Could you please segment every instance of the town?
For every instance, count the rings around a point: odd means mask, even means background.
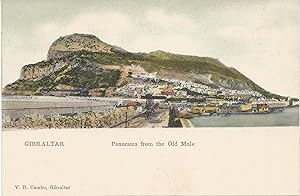
[[[232,115],[251,115],[256,114],[261,115],[282,112],[288,107],[299,106],[299,100],[294,98],[274,99],[276,98],[267,98],[258,92],[251,90],[239,90],[217,87],[210,83],[205,84],[182,80],[175,79],[161,78],[155,73],[148,73],[140,65],[122,66],[123,73],[126,77],[126,84],[116,87],[107,87],[104,94],[91,91],[87,94],[75,90],[71,91],[60,90],[46,96],[4,96],[2,117],[3,121],[3,127],[8,128],[106,128],[123,127],[127,128],[150,127],[154,128],[169,127],[194,127],[189,119],[196,117],[207,116]]]
[[[116,88],[110,89],[110,93],[106,93],[107,96],[114,97],[122,97],[132,99],[146,99],[148,94],[148,99],[159,100],[159,107],[164,108],[175,108],[178,117],[191,117],[191,114],[203,115],[222,114],[229,114],[242,113],[246,114],[255,113],[281,112],[285,108],[289,106],[294,106],[299,104],[299,100],[290,98],[282,99],[276,99],[274,98],[268,99],[258,92],[251,90],[238,90],[223,88],[217,88],[210,84],[202,84],[189,81],[174,79],[161,78],[157,76],[157,73],[147,73],[140,65],[132,65],[127,67],[127,71],[129,76],[129,83],[120,88]],[[121,101],[118,105],[122,105]]]

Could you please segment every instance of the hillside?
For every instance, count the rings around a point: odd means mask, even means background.
[[[122,70],[123,66],[139,65],[145,69],[149,73],[156,72],[159,77],[184,80],[205,84],[214,88],[222,87],[231,89],[242,90],[254,90],[268,97],[280,97],[265,90],[246,77],[237,70],[226,66],[217,59],[209,57],[201,57],[168,53],[163,51],[156,51],[148,53],[131,53],[119,47],[110,45],[102,41],[95,36],[82,34],[74,34],[61,37],[52,44],[48,52],[47,60],[32,64],[26,65],[22,68],[20,78],[13,83],[6,86],[3,90],[3,94],[34,95],[42,95],[50,91],[65,90],[85,90],[89,91],[94,90],[101,91],[103,96],[105,90],[110,87],[115,87],[121,85],[120,79],[126,77]]]

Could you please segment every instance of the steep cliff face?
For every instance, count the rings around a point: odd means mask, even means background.
[[[68,55],[72,53],[72,52],[81,51],[95,52],[112,53],[115,51],[126,52],[125,50],[119,47],[113,46],[106,43],[100,40],[100,39],[93,35],[83,34],[78,34],[76,33],[74,34],[61,37],[55,41],[53,43],[50,47],[49,52],[48,50],[47,60],[53,59],[57,59]]]
[[[39,80],[46,76],[50,75],[55,72],[58,71],[69,64],[69,62],[64,60],[53,62],[55,61],[48,62],[50,61],[44,61],[34,64],[27,65],[25,66],[21,69],[20,80]]]

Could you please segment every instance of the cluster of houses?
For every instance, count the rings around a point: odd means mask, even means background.
[[[148,73],[141,67],[137,65],[133,65],[128,67],[129,83],[119,88],[114,89],[114,92],[105,95],[110,96],[116,96],[128,98],[142,98],[147,94],[151,94],[155,97],[166,98],[205,98],[209,97],[212,98],[229,99],[238,100],[253,97],[259,98],[263,96],[259,93],[255,91],[249,90],[237,90],[222,88],[214,88],[209,85],[201,84],[189,81],[185,81],[176,79],[171,79],[158,77],[156,72],[152,73]]]
[[[287,107],[288,106],[293,106],[299,104],[299,100],[287,99],[280,100],[274,99],[267,99],[258,92],[251,90],[238,90],[223,88],[214,88],[209,85],[201,84],[188,81],[158,77],[156,73],[148,73],[138,66],[132,66],[130,71],[129,78],[129,83],[119,88],[116,88],[113,96],[123,97],[131,99],[144,98],[148,95],[151,94],[153,98],[160,99],[172,100],[176,101],[172,103],[168,102],[168,107],[175,107],[178,111],[183,110],[187,110],[192,113],[219,112],[268,112]],[[160,105],[164,105],[162,101]]]

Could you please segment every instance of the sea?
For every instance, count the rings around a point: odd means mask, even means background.
[[[290,108],[286,108],[283,112],[278,112],[262,114],[252,114],[244,115],[246,114],[241,115],[237,114],[232,115],[206,116],[198,116],[191,119],[190,120],[194,127],[262,127],[285,126],[299,126],[299,107],[294,107]]]

